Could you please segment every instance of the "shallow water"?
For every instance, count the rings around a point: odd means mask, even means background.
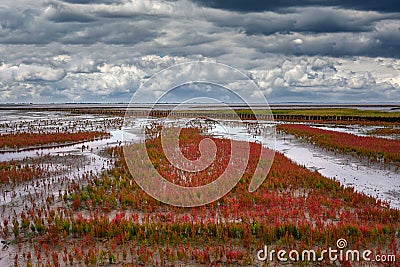
[[[254,128],[250,120],[244,124],[227,120],[217,124],[213,124],[208,129],[208,133],[221,137],[230,138],[236,140],[255,141],[280,152],[295,162],[312,170],[316,170],[326,177],[334,178],[347,186],[353,186],[356,190],[389,202],[392,207],[400,208],[400,173],[376,163],[371,164],[366,161],[346,155],[336,154],[297,140],[291,135],[276,135],[275,139],[271,127],[275,124],[270,122],[260,123],[259,127]],[[90,162],[85,166],[84,170],[98,171],[109,166],[103,164],[107,159],[98,154],[101,150],[109,146],[122,145],[126,142],[139,142],[143,138],[140,134],[142,127],[146,125],[151,121],[157,121],[156,119],[134,118],[130,121],[129,130],[119,130],[111,127],[107,129],[112,135],[108,138],[62,147],[7,153],[0,154],[0,160],[23,159],[27,157],[39,157],[47,154],[51,156],[62,155],[82,155],[96,160]],[[41,119],[51,116],[53,120],[59,118],[64,121],[79,120],[92,120],[99,124],[105,117],[93,115],[71,116],[61,112],[53,112],[49,115],[44,112],[12,112],[8,113],[2,112],[2,121]],[[374,126],[337,126],[329,126],[313,125],[320,128],[341,131],[361,135],[366,131],[374,128]],[[189,121],[183,119],[178,121],[169,120],[168,123],[177,123],[183,125]],[[68,175],[75,176],[82,173],[74,171]]]
[[[316,124],[312,124],[309,126],[325,130],[327,130],[345,133],[353,134],[358,136],[371,137],[385,138],[386,139],[400,140],[400,135],[385,135],[369,134],[369,132],[373,131],[379,128],[382,128],[382,126],[377,126],[369,125],[365,126],[354,124],[356,125],[326,125]]]
[[[353,187],[358,191],[370,195],[389,202],[391,207],[395,207],[400,209],[400,172],[388,169],[384,166],[377,163],[369,163],[365,160],[362,160],[354,157],[337,154],[297,141],[293,136],[286,135],[277,137],[277,150],[281,152],[286,156],[301,165],[303,165],[312,170],[316,170],[324,176],[338,180],[342,184]]]
[[[101,115],[83,114],[74,114],[58,111],[50,111],[46,112],[40,111],[6,110],[0,110],[0,134],[3,134],[19,132],[30,132],[34,133],[41,132],[56,132],[59,130],[63,132],[66,131],[72,132],[83,131],[101,131],[111,126],[118,129],[123,120],[120,118]]]
[[[343,185],[354,187],[356,191],[362,192],[388,202],[391,207],[395,207],[400,209],[400,172],[378,163],[370,163],[366,160],[325,150],[303,142],[299,141],[290,135],[283,135],[277,134],[276,139],[275,148],[291,160],[312,170],[316,170],[324,176],[338,180]],[[246,132],[246,128],[234,128],[227,134],[221,127],[211,132],[217,135],[231,138],[237,140],[245,140],[249,139],[266,143],[272,143],[268,138],[266,141],[264,136],[253,136]]]
[[[11,152],[1,153],[0,156],[1,161],[16,160],[21,160],[25,158],[32,157],[37,157],[45,155],[56,156],[56,155],[75,154],[96,155],[101,150],[108,147],[118,145],[122,143],[123,130],[110,130],[110,137],[92,141],[81,142],[76,144],[57,147],[39,149],[25,150],[27,151]],[[129,137],[124,141],[130,141],[134,142],[139,140],[136,135],[132,134],[125,134],[125,138]],[[82,149],[83,145],[86,148]]]

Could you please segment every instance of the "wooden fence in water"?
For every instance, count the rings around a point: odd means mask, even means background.
[[[76,114],[98,114],[114,116],[126,116],[124,115],[143,117],[143,116],[162,117],[194,117],[192,116],[225,119],[234,119],[238,118],[245,120],[252,120],[256,119],[263,120],[292,121],[326,121],[370,122],[391,122],[400,123],[400,118],[396,116],[362,116],[340,115],[322,115],[278,114],[259,114],[255,115],[249,112],[239,112],[238,114],[226,113],[217,110],[214,113],[210,110],[206,112],[198,111],[192,111],[188,112],[182,111],[175,111],[171,114],[171,110],[161,110],[135,109],[107,108],[64,108],[43,107],[39,108],[35,108],[34,111],[59,111],[68,112]]]

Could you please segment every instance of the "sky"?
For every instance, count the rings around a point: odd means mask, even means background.
[[[177,64],[195,61],[215,62],[231,66],[244,73],[255,82],[270,103],[293,102],[344,103],[400,102],[400,2],[396,0],[329,0],[245,0],[218,1],[214,0],[178,0],[170,1],[148,0],[1,0],[0,5],[0,103],[129,102],[134,94],[152,75]]]

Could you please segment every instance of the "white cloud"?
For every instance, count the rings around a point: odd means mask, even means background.
[[[13,66],[8,64],[2,64],[0,67],[0,76],[3,81],[28,82],[31,81],[57,81],[61,79],[65,76],[65,71],[62,69],[55,69],[49,66],[34,65],[30,65],[22,64]]]
[[[55,62],[66,63],[70,61],[71,60],[71,56],[67,55],[57,55],[53,57],[53,59]]]
[[[2,89],[0,100],[15,98],[29,101],[45,101],[49,100],[66,101],[101,101],[125,100],[145,80],[158,71],[175,64],[196,60],[209,60],[228,64],[251,74],[266,95],[277,100],[291,97],[306,101],[307,92],[329,94],[334,98],[347,100],[345,93],[363,92],[365,99],[386,101],[398,96],[400,83],[398,46],[400,42],[399,13],[357,10],[328,6],[294,7],[277,11],[241,12],[200,6],[188,0],[167,1],[151,0],[134,0],[73,1],[51,0],[28,1],[24,0],[3,0],[0,6],[0,82]]]
[[[49,65],[28,64],[11,65],[3,63],[0,67],[0,77],[3,90],[1,100],[20,99],[30,99],[38,101],[54,98],[63,101],[84,101],[93,100],[106,101],[114,98],[127,103],[139,86],[157,72],[173,65],[205,58],[196,58],[150,55],[131,59],[131,63],[113,64],[96,61],[89,57],[79,57],[60,54],[47,61]],[[345,94],[359,92],[363,94],[363,99],[372,101],[376,99],[391,101],[394,97],[400,97],[399,74],[399,60],[387,58],[379,58],[357,57],[350,58],[314,57],[273,56],[264,60],[266,67],[257,66],[247,72],[258,85],[271,102],[285,100],[289,95],[294,97],[298,94],[314,95],[312,100],[318,100],[317,94],[325,94],[339,101],[350,101]],[[226,80],[225,85],[229,88],[240,91],[253,98],[257,96],[257,91],[246,92],[240,81],[232,81]],[[169,77],[173,80],[184,79],[192,70],[188,70],[184,73],[171,73]],[[216,80],[225,75],[217,70],[204,73]],[[154,89],[155,93],[163,92],[158,89],[167,81],[161,81]],[[195,72],[197,77],[203,75],[197,68]]]
[[[356,92],[360,93],[359,100],[374,101],[392,101],[391,97],[400,97],[399,72],[392,66],[396,66],[400,63],[397,59],[394,63],[393,59],[381,58],[378,60],[374,58],[359,57],[344,59],[340,59],[329,57],[290,57],[284,59],[267,69],[256,69],[251,71],[251,77],[256,80],[260,87],[267,88],[271,91],[269,95],[276,101],[285,100],[289,96],[296,97],[296,93],[306,93],[310,101],[325,100],[317,94],[329,95],[332,102],[337,101],[345,102],[358,100],[357,98],[348,97],[346,93],[356,94]]]
[[[293,43],[297,45],[302,45],[303,44],[303,40],[299,38],[295,39],[294,38]]]

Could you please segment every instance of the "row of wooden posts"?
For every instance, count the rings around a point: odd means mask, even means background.
[[[194,111],[187,112],[181,111],[175,111],[171,114],[171,110],[161,110],[135,109],[135,110],[111,108],[106,109],[94,108],[66,108],[62,109],[58,108],[35,108],[35,111],[63,111],[78,114],[99,114],[117,116],[123,116],[127,115],[132,116],[139,116],[166,117],[168,116],[173,117],[203,117],[223,119],[233,119],[238,118],[246,120],[258,119],[265,120],[292,121],[371,121],[394,122],[400,122],[398,117],[361,116],[327,115],[312,115],[272,114],[268,113],[255,115],[251,112],[247,113],[240,112],[239,114],[229,113],[224,113],[220,111],[213,112],[209,111],[208,112]]]

